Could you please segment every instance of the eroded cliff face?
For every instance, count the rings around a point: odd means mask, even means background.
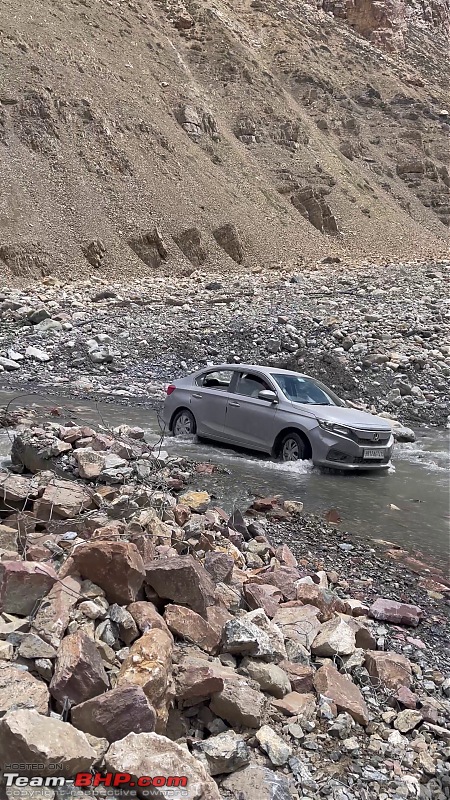
[[[449,19],[449,0],[323,0],[322,6],[324,10],[330,12],[337,18],[344,20],[354,30],[376,46],[390,52],[404,51],[406,45],[406,39],[410,25],[424,24],[441,29],[442,32],[448,31]]]

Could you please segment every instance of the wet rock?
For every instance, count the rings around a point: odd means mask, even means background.
[[[97,737],[107,739],[109,743],[119,740],[132,733],[154,732],[157,715],[140,685],[122,685],[73,707],[71,716],[72,724],[78,729]]]
[[[285,671],[275,664],[260,662],[262,661],[253,661],[245,657],[241,663],[241,668],[245,668],[250,677],[258,683],[262,691],[265,691],[277,698],[281,698],[291,691],[291,683]]]
[[[258,765],[251,765],[222,780],[221,787],[228,792],[233,800],[267,800],[292,800],[292,796],[287,778],[283,775],[268,768]]]
[[[294,691],[287,694],[280,700],[272,701],[273,706],[287,716],[297,716],[304,720],[309,720],[314,717],[316,710],[316,700],[315,695],[307,693],[302,695]]]
[[[55,772],[55,764],[61,765],[58,775],[71,778],[79,772],[89,772],[96,758],[96,753],[89,743],[85,735],[68,723],[39,714],[33,710],[18,710],[11,712],[0,720],[0,764],[2,768],[11,763],[23,763],[28,765],[29,774],[37,774],[41,776],[52,776]]]
[[[154,733],[130,733],[124,738],[112,744],[105,757],[106,769],[115,772],[128,771],[134,780],[143,775],[168,777],[173,776],[185,776],[187,780],[187,785],[184,789],[186,800],[220,800],[219,791],[213,779],[209,776],[204,767],[187,749],[165,737]],[[173,794],[174,788],[159,791],[161,798],[169,798],[169,792]]]
[[[417,626],[423,616],[423,611],[417,606],[383,598],[379,598],[370,606],[370,614],[374,619],[386,621],[396,624],[401,624],[411,626]]]
[[[411,664],[406,657],[393,652],[377,651],[369,651],[366,653],[365,666],[374,685],[382,685],[392,690],[396,690],[401,686],[410,687],[412,680]]]
[[[214,627],[208,623],[205,619],[194,611],[183,606],[173,605],[168,605],[165,610],[164,617],[170,631],[178,637],[194,643],[209,653],[216,653],[220,646],[222,632],[221,628]]]
[[[10,665],[0,661],[0,717],[9,712],[19,709],[33,709],[42,714],[48,713],[49,695],[47,685],[42,681],[34,677],[27,672],[14,665]]]
[[[74,705],[89,699],[105,691],[109,686],[109,681],[103,666],[102,660],[95,644],[83,631],[78,631],[65,637],[62,641],[58,651],[53,677],[50,686],[50,694],[63,705],[66,698]]]
[[[222,691],[213,696],[210,706],[211,711],[215,714],[228,722],[231,726],[238,725],[253,728],[259,728],[261,724],[261,719],[265,703],[264,697],[243,681],[238,682],[232,681],[225,681]]]
[[[171,700],[169,688],[171,678],[173,641],[171,635],[162,630],[156,628],[147,632],[131,646],[127,657],[121,666],[117,679],[117,686],[134,685],[141,686],[150,703],[154,707],[157,717],[156,730],[164,730],[167,722],[168,712],[168,704]]]
[[[250,751],[244,739],[233,731],[230,730],[211,737],[204,741],[194,743],[193,748],[194,755],[206,766],[210,776],[233,773],[250,763]]]
[[[325,657],[333,657],[337,655],[345,656],[350,655],[355,651],[356,645],[356,640],[354,631],[341,618],[337,617],[323,624],[320,629],[311,646],[311,652],[315,655]]]
[[[360,691],[356,685],[346,677],[340,674],[331,662],[326,664],[319,669],[314,677],[314,684],[316,691],[333,701],[340,712],[346,712],[350,714],[354,720],[362,725],[367,725],[369,720],[369,714],[366,704]]]
[[[55,571],[50,565],[28,561],[1,561],[0,566],[0,612],[6,612],[25,616],[30,614],[34,609],[37,602],[50,591],[57,578]]]
[[[129,542],[98,540],[77,546],[59,574],[63,577],[67,574],[77,572],[85,579],[89,580],[103,588],[109,602],[124,605],[128,604],[135,600],[137,593],[141,587],[145,576],[145,570],[142,558],[135,545]]]
[[[52,587],[49,592],[42,600],[37,613],[31,625],[31,629],[54,648],[58,648],[69,623],[71,612],[78,600],[81,587],[81,580],[77,577],[68,576],[62,580],[58,580]]]
[[[215,586],[209,574],[191,555],[169,558],[163,561],[154,561],[147,565],[146,572],[146,583],[154,589],[159,597],[170,599],[178,603],[185,605],[205,617],[207,607],[215,603]]]
[[[287,762],[292,754],[292,748],[268,725],[264,725],[257,731],[255,735],[262,749],[268,756],[271,762],[275,766],[284,766]]]

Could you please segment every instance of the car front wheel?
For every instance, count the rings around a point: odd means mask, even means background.
[[[301,437],[301,436],[294,432],[292,433],[288,433],[282,440],[280,448],[280,457],[283,462],[288,462],[307,459],[307,453],[305,443]]]
[[[182,409],[177,412],[174,418],[172,426],[172,431],[174,436],[193,435],[196,433],[196,422],[194,417],[190,411],[186,409]]]

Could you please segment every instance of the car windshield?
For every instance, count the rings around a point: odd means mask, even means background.
[[[272,374],[272,378],[276,381],[281,390],[289,400],[300,403],[318,405],[330,405],[343,406],[346,404],[327,387],[318,381],[300,375]]]

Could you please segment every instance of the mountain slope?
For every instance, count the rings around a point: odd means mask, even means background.
[[[342,7],[329,11],[289,0],[150,2],[146,0],[73,0],[69,2],[3,0],[1,13],[0,155],[3,186],[0,203],[0,278],[20,281],[53,272],[67,276],[89,275],[93,270],[118,279],[155,270],[186,273],[200,266],[226,273],[243,266],[286,264],[287,269],[327,255],[358,259],[362,257],[433,257],[447,248],[449,215],[447,155],[448,115],[444,113],[445,37],[441,18],[424,19],[414,6],[407,6],[400,51],[384,53],[351,28]]]

